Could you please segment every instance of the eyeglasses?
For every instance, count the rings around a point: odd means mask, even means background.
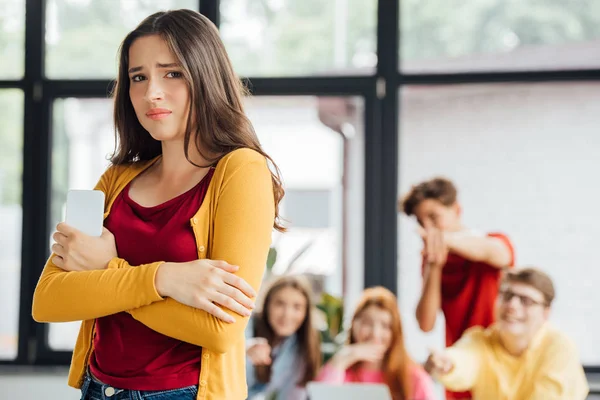
[[[499,290],[499,297],[503,302],[508,303],[512,300],[513,297],[517,297],[522,305],[527,308],[535,305],[539,305],[546,306],[546,302],[540,302],[533,299],[527,296],[521,295],[509,290]]]

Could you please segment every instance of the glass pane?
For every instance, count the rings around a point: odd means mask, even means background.
[[[431,0],[425,3],[419,0],[402,0],[401,4],[400,51],[402,71],[410,73],[438,73],[468,71],[544,70],[598,68],[600,64],[600,2],[593,0],[565,1],[555,0],[526,1],[516,0],[486,0],[464,1]]]
[[[0,297],[0,360],[13,359],[17,357],[18,341],[18,327],[20,292],[22,217],[22,165],[23,143],[23,92],[15,89],[0,90],[0,118],[2,125],[0,132],[0,185],[0,219],[2,226],[0,234]]]
[[[0,63],[0,79],[20,79],[24,74],[24,54],[25,0],[0,0],[0,60],[4,60]]]
[[[579,83],[510,84],[496,85],[460,85],[444,87],[408,87],[401,92],[400,163],[399,176],[401,193],[405,193],[414,183],[441,174],[454,181],[458,187],[464,225],[485,232],[499,231],[508,234],[514,242],[518,265],[540,267],[550,274],[556,287],[557,297],[552,307],[551,320],[553,324],[573,338],[578,346],[584,363],[588,365],[600,365],[600,317],[595,306],[600,303],[600,293],[597,289],[600,273],[593,267],[597,259],[596,241],[600,234],[600,208],[596,205],[600,190],[596,183],[600,162],[597,155],[600,144],[598,132],[598,117],[600,109],[600,82]],[[400,220],[400,300],[402,304],[409,348],[418,350],[418,359],[424,359],[428,345],[439,348],[443,345],[443,321],[437,320],[435,334],[424,335],[419,331],[414,315],[420,289],[420,254],[422,243],[415,231],[416,223],[403,216]]]
[[[116,77],[118,47],[127,33],[133,29],[147,16],[158,11],[179,8],[198,9],[199,0],[48,0],[46,8],[46,75],[51,78],[76,79],[89,79],[112,78]]]
[[[281,97],[253,97],[246,101],[246,110],[266,151],[277,163],[284,179],[286,194],[281,206],[282,215],[288,220],[290,229],[285,235],[275,234],[273,244],[277,251],[277,259],[271,270],[274,275],[286,272],[310,274],[314,279],[315,288],[324,290],[340,298],[344,292],[343,271],[347,271],[345,278],[345,302],[360,293],[362,286],[363,262],[363,165],[364,143],[363,124],[364,114],[362,100],[357,98]],[[52,227],[64,218],[64,210],[67,189],[87,189],[92,187],[108,165],[107,155],[113,151],[114,141],[111,116],[112,101],[107,99],[70,99],[57,100],[53,105],[54,127],[52,149]],[[79,323],[50,324],[49,346],[54,349],[72,349],[76,338]],[[307,164],[306,153],[314,161]]]
[[[249,76],[337,75],[348,74],[372,74],[377,61],[376,52],[376,0],[333,0],[329,1],[315,0],[222,0],[220,8],[221,12],[221,34],[236,70],[240,75]]]
[[[362,138],[362,133],[355,135],[362,125],[363,115],[362,101],[354,98],[280,97],[254,97],[247,100],[246,110],[266,151],[277,162],[283,176],[286,192],[281,208],[283,217],[288,221],[289,229],[284,235],[276,234],[273,245],[277,251],[277,260],[271,271],[276,275],[288,272],[321,275],[326,290],[337,296],[343,295],[342,269],[344,223],[343,212],[344,189],[343,181],[344,165],[348,165],[350,159],[344,160],[344,146],[350,146],[354,143],[344,143],[344,128],[348,137],[348,142]],[[362,155],[357,154],[346,155],[360,166]],[[306,154],[318,162],[306,162]],[[358,185],[358,181],[348,184]]]

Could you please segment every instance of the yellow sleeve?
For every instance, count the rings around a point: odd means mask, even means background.
[[[38,322],[65,322],[94,319],[150,304],[157,301],[163,300],[156,290],[154,284],[156,272],[161,262],[143,265],[136,268],[126,269],[118,268],[125,260],[114,258],[105,270],[67,272],[54,265],[51,261],[55,254],[51,254],[43,270],[34,292],[32,308],[32,318]],[[95,189],[107,193],[111,180],[111,175],[114,171],[111,167],[101,178]]]
[[[534,378],[533,389],[532,393],[526,396],[528,400],[582,400],[586,399],[589,391],[588,383],[582,366],[579,360],[578,352],[574,344],[569,340],[564,338],[553,341],[551,345],[545,350],[542,359],[536,369],[536,374]]]
[[[446,350],[445,354],[449,357],[453,365],[452,371],[444,375],[435,377],[447,388],[452,391],[467,391],[472,389],[477,382],[482,362],[481,362],[484,350],[483,331],[479,326],[466,331],[458,342]]]
[[[238,166],[226,176],[218,196],[214,221],[210,258],[216,260],[223,260],[240,267],[236,274],[245,280],[258,292],[265,268],[268,251],[270,246],[275,213],[271,175],[264,158],[260,156]],[[248,319],[222,307],[228,313],[234,317],[235,323],[226,323],[204,311],[181,304],[168,297],[167,300],[129,311],[134,318],[154,330],[167,336],[199,346],[218,353],[224,353],[239,340],[243,338]]]

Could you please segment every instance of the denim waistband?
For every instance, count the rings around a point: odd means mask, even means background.
[[[172,398],[173,395],[178,394],[180,399],[195,399],[198,391],[198,386],[194,385],[187,387],[163,390],[150,390],[146,391],[140,390],[132,390],[117,388],[103,382],[97,378],[88,370],[85,375],[84,379],[84,383],[82,387],[82,398],[86,398],[87,392],[94,392],[98,395],[101,393],[104,398],[108,399],[123,392],[130,393],[134,399],[145,399],[150,397],[154,400]]]

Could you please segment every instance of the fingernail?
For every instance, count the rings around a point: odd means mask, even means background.
[[[250,308],[254,309],[256,307],[255,303],[251,303]]]
[[[244,309],[244,314],[245,316],[249,316],[251,315],[251,311],[246,309],[245,311]]]
[[[227,322],[232,323],[236,322],[234,321],[236,320],[232,317],[230,315],[227,321]]]

